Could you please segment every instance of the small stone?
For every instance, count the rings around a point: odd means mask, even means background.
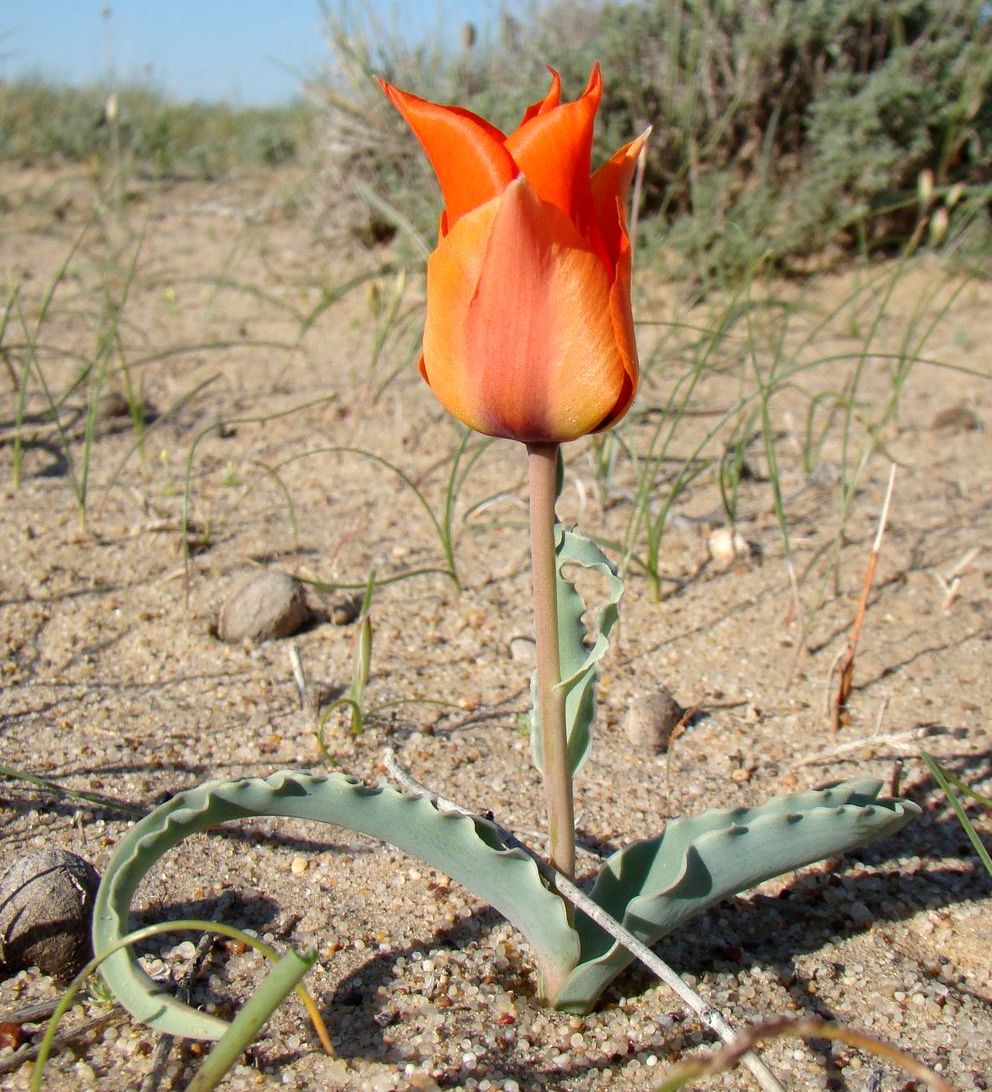
[[[624,731],[628,740],[639,749],[655,753],[664,753],[668,749],[673,732],[682,721],[685,711],[666,687],[659,685],[655,690],[634,700],[629,707],[624,724]]]
[[[533,638],[518,635],[511,638],[509,642],[509,650],[511,659],[516,662],[534,664],[536,659],[536,646]]]
[[[735,561],[748,558],[755,552],[752,546],[741,533],[730,528],[724,527],[716,530],[711,533],[707,541],[708,551],[713,560],[724,565],[728,565]]]
[[[63,850],[49,849],[28,853],[13,864],[0,878],[0,959],[10,973],[32,966],[63,984],[69,982],[92,955],[90,933],[93,901],[100,877],[87,861],[75,854]]]
[[[291,860],[290,870],[293,875],[303,875],[308,869],[309,863],[306,858],[300,856],[296,856]]]
[[[257,642],[294,635],[304,626],[309,615],[302,584],[290,575],[276,570],[263,570],[251,574],[239,584],[221,609],[218,625],[218,636],[226,642],[237,643],[246,640]]]
[[[342,592],[335,596],[329,604],[329,615],[334,625],[342,626],[349,625],[357,619],[361,611],[362,597],[352,593]]]
[[[99,420],[107,420],[126,417],[130,415],[130,407],[128,401],[122,393],[115,391],[102,394],[97,403],[96,415]]]
[[[962,404],[942,409],[935,416],[930,428],[934,431],[962,432],[981,430],[982,423],[973,410]]]
[[[848,914],[853,923],[861,928],[870,925],[874,920],[874,915],[867,905],[860,901],[855,901],[850,906],[848,910]]]

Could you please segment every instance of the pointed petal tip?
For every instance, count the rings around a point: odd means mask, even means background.
[[[417,103],[422,102],[418,97],[400,89],[379,76],[373,76],[383,94],[409,125],[411,120],[408,111],[410,105],[415,107]]]
[[[619,151],[624,159],[633,160],[639,156],[647,145],[653,132],[653,126],[649,125],[643,132],[633,139]]]
[[[601,93],[603,86],[602,69],[599,61],[593,62],[593,64],[584,94]]]

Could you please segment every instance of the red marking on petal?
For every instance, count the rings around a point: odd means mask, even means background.
[[[481,264],[481,275],[468,312],[465,334],[473,399],[491,432],[529,442],[558,442],[580,436],[598,427],[611,412],[628,377],[618,349],[610,303],[611,282],[599,258],[561,212],[541,199],[522,177],[504,193]]]

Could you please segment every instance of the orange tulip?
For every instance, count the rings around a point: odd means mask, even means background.
[[[594,173],[590,174],[593,125],[602,94],[602,78],[597,64],[581,97],[570,104],[560,102],[560,78],[553,69],[549,94],[528,108],[518,128],[507,136],[467,109],[430,103],[380,81],[381,87],[418,137],[437,175],[444,201],[438,243],[426,267],[428,299],[421,372],[440,402],[456,417],[479,432],[529,443],[558,443],[610,427],[624,416],[636,391],[638,368],[630,301],[631,254],[623,203],[646,134],[623,147]]]

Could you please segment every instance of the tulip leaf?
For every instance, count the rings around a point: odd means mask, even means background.
[[[189,835],[227,821],[263,815],[317,820],[378,837],[442,870],[499,911],[521,930],[535,951],[543,995],[558,1008],[581,1013],[591,1009],[606,986],[633,958],[612,936],[578,910],[573,928],[563,899],[544,884],[534,860],[521,849],[505,847],[499,828],[488,820],[447,809],[429,797],[408,797],[390,786],[371,788],[340,773],[322,777],[285,771],[266,778],[211,782],[172,798],[136,824],[122,840],[106,870],[94,904],[93,945],[98,955],[110,949],[127,933],[130,904],[142,879],[166,852]],[[658,837],[634,843],[606,860],[592,891],[591,899],[649,945],[716,901],[773,876],[897,831],[920,810],[910,801],[878,798],[880,781],[862,779],[828,789],[776,799],[758,807],[719,811],[672,821]],[[109,954],[99,970],[116,999],[134,1016],[162,1033],[209,1039],[224,1037],[229,1027],[223,1020],[180,1003],[144,973],[129,947]]]
[[[557,610],[562,687],[565,692],[565,716],[568,758],[572,775],[579,771],[588,754],[595,715],[595,693],[600,661],[609,647],[608,636],[618,617],[623,584],[615,569],[596,543],[575,531],[566,530],[561,523],[555,523]],[[582,617],[587,607],[573,584],[562,572],[570,563],[599,571],[607,578],[607,599],[597,615],[595,625],[587,629]],[[536,698],[537,677],[535,671],[531,680],[532,706],[530,716],[532,756],[535,764],[543,773],[541,731]]]
[[[390,786],[371,788],[341,774],[318,777],[285,770],[268,778],[210,782],[172,798],[137,823],[123,838],[106,870],[94,904],[93,947],[99,955],[127,933],[130,904],[142,879],[162,855],[189,835],[227,821],[258,816],[283,816],[329,823],[378,837],[438,868],[493,906],[521,930],[535,950],[545,993],[553,997],[579,957],[578,936],[569,923],[564,902],[543,883],[534,860],[521,850],[505,848],[494,823],[442,809],[428,797],[407,797]],[[99,971],[118,1001],[137,1018],[160,1032],[194,1038],[218,1039],[229,1030],[226,1021],[183,1005],[144,973],[131,949],[121,949],[106,958]]]
[[[867,777],[819,791],[778,798],[758,807],[708,812],[695,817],[673,820],[656,838],[635,842],[608,858],[598,876],[590,897],[647,945],[652,944],[713,903],[770,878],[897,831],[921,811],[912,801],[878,798],[881,782]],[[556,1007],[580,1013],[590,1010],[606,986],[634,957],[599,926],[580,912],[575,920],[581,943],[581,959],[554,1000]]]

